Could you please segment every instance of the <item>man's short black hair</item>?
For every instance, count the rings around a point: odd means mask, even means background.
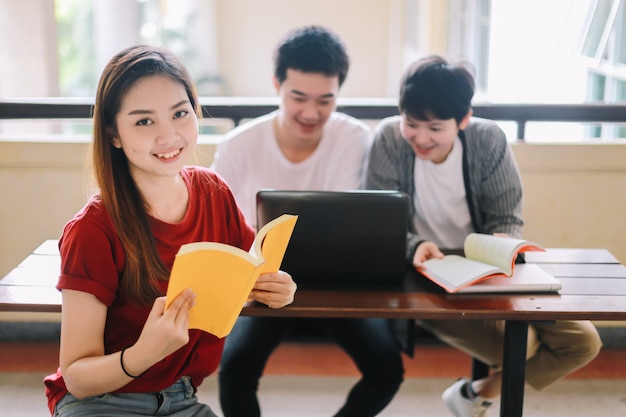
[[[281,85],[286,78],[287,70],[291,69],[309,73],[321,73],[329,77],[338,76],[340,87],[346,79],[349,66],[349,59],[344,44],[338,36],[326,28],[319,26],[307,26],[289,32],[278,44],[274,52],[274,75]]]
[[[473,73],[473,67],[467,62],[456,64],[449,64],[443,57],[436,55],[429,55],[411,64],[405,72],[402,78],[399,97],[399,110],[401,114],[405,114],[419,120],[430,120],[434,118],[444,120],[454,118],[459,124],[471,109],[471,103],[475,90],[475,83]]]

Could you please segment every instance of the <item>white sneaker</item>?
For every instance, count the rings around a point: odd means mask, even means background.
[[[470,380],[462,378],[446,389],[442,395],[442,399],[451,412],[457,417],[485,417],[487,410],[492,403],[481,397],[476,397],[473,401],[463,397],[461,390],[462,386]]]

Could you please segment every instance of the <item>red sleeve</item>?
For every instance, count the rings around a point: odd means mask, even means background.
[[[59,242],[59,246],[61,258],[61,269],[57,289],[67,289],[76,290],[92,294],[109,307],[115,298],[120,276],[124,263],[124,252],[104,207],[98,200],[93,199],[70,221],[66,224]]]

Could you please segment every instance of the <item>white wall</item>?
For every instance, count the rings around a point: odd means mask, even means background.
[[[626,213],[626,146],[621,144],[550,145],[514,144],[513,149],[520,168],[525,189],[524,217],[526,222],[524,236],[548,247],[608,248],[622,263],[626,263],[626,220],[623,213]],[[0,277],[5,275],[45,239],[58,238],[64,225],[87,200],[90,182],[86,167],[88,145],[84,143],[11,142],[0,138],[0,187],[2,191],[0,209],[0,270]],[[199,146],[200,164],[209,166],[215,146],[205,143]]]
[[[513,148],[521,171],[525,189],[524,212],[526,223],[524,230],[525,236],[548,246],[601,247],[608,248],[622,263],[626,262],[626,178],[626,147],[624,143],[587,143],[567,145],[518,144]]]
[[[246,0],[219,0],[216,7],[219,45],[218,54],[220,71],[230,89],[229,94],[235,96],[275,96],[271,80],[273,74],[272,59],[273,49],[282,36],[296,27],[313,24],[325,25],[337,33],[345,42],[351,61],[351,70],[342,89],[342,95],[348,97],[382,97],[387,95],[388,60],[390,56],[398,56],[397,52],[402,46],[397,42],[390,42],[395,31],[402,28],[403,20],[396,20],[393,28],[389,21],[392,14],[401,16],[403,1],[393,0],[325,0],[309,1],[275,0],[254,1]],[[400,70],[401,64],[392,70]]]

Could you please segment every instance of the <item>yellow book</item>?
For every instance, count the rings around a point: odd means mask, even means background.
[[[186,288],[190,288],[197,294],[195,306],[189,311],[189,328],[200,329],[221,338],[229,334],[247,299],[259,275],[266,272],[275,272],[279,269],[297,219],[294,215],[284,214],[266,224],[257,234],[249,252],[230,245],[214,242],[196,242],[182,245],[177,254],[173,265],[168,286],[166,308],[176,296]]]
[[[448,292],[454,293],[466,287],[486,279],[498,277],[505,277],[509,278],[513,275],[515,263],[518,254],[529,251],[545,251],[541,246],[528,240],[475,233],[470,233],[464,241],[464,256],[454,255],[447,255],[439,259],[434,258],[424,262],[425,269],[419,271],[423,275],[442,287]]]

